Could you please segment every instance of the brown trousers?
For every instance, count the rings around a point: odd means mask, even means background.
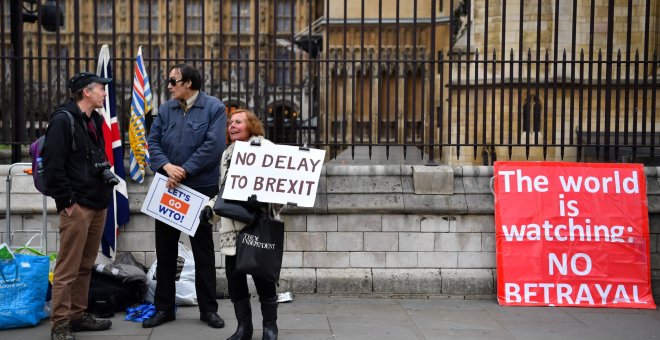
[[[88,301],[88,295],[91,276],[91,270],[95,262],[104,228],[107,209],[94,209],[75,204],[71,216],[67,216],[65,209],[59,213],[60,223],[59,239],[60,238],[59,250],[54,273],[51,303],[52,307],[51,318],[51,327],[60,322],[80,319],[87,307]]]

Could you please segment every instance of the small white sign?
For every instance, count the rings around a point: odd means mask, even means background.
[[[223,198],[235,200],[246,201],[249,196],[255,194],[258,201],[263,202],[286,204],[293,204],[305,207],[312,207],[315,201],[318,184],[325,154],[325,150],[264,143],[260,145],[252,145],[248,142],[237,141],[233,153],[224,188]]]
[[[160,174],[156,173],[140,211],[171,226],[191,236],[194,236],[198,226],[200,213],[206,203],[210,198],[184,185],[179,185],[174,188],[169,189],[166,187],[167,177]]]

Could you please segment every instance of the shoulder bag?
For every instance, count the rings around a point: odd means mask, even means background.
[[[251,223],[254,219],[256,214],[256,210],[246,202],[235,200],[227,200],[222,198],[226,180],[226,173],[222,183],[213,208],[214,213],[217,215],[246,223]]]
[[[236,272],[243,273],[258,277],[271,281],[278,282],[282,265],[284,232],[284,222],[272,218],[265,214],[258,214],[252,222],[242,229],[237,239],[236,262]]]

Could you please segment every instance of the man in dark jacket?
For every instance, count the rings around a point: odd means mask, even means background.
[[[148,140],[151,168],[168,177],[167,188],[183,184],[209,197],[213,197],[219,192],[217,183],[220,159],[226,143],[226,118],[225,105],[218,99],[200,91],[202,82],[200,72],[189,64],[179,64],[170,69],[168,87],[173,99],[162,104],[159,108],[159,113],[153,122]],[[146,328],[154,327],[175,320],[175,287],[177,271],[177,243],[180,237],[180,231],[156,219],[155,228],[156,258],[157,262],[156,273],[157,280],[154,301],[157,312],[153,317],[144,321],[142,326]],[[215,328],[224,327],[224,320],[217,314],[215,258],[212,232],[213,226],[207,221],[200,221],[195,235],[190,238],[195,264],[195,285],[200,313],[200,320]]]
[[[72,100],[58,107],[52,115],[47,129],[43,152],[44,174],[45,183],[55,201],[60,220],[60,240],[58,256],[54,272],[52,293],[51,332],[51,339],[76,339],[72,332],[105,330],[111,327],[111,320],[97,319],[91,315],[84,313],[87,307],[91,270],[95,262],[105,223],[106,214],[114,178],[107,179],[109,167],[105,156],[102,129],[103,117],[95,110],[102,107],[107,94],[104,86],[112,79],[99,77],[92,73],[82,71],[69,80],[68,85],[72,93]],[[64,111],[68,111],[74,119],[73,133],[68,115]]]

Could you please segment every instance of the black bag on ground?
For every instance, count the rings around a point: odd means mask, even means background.
[[[92,270],[88,299],[88,305],[87,312],[103,318],[114,316],[115,312],[125,311],[129,307],[135,304],[143,301],[143,296],[146,286],[138,281],[129,283],[124,283],[120,280],[114,278]]]
[[[284,222],[273,219],[263,214],[258,214],[254,220],[243,228],[240,233],[237,240],[236,263],[236,271],[242,273],[263,278],[270,281],[278,282],[282,264],[284,233]]]

